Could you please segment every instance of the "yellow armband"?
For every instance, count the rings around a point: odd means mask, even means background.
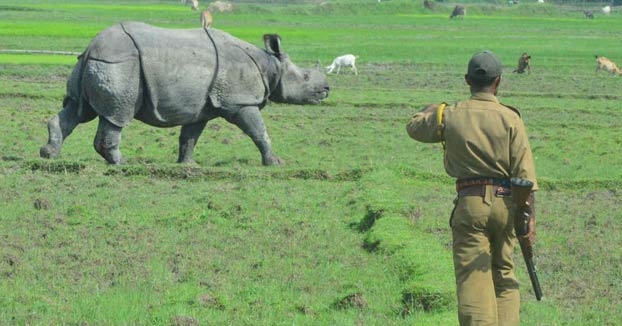
[[[443,102],[443,103],[440,104],[437,110],[437,133],[438,137],[442,140],[443,134],[442,126],[443,118],[443,113],[445,108],[447,104]]]
[[[442,126],[443,120],[443,112],[447,105],[445,102],[444,102],[439,105],[439,106],[437,110],[437,135],[441,143],[444,152],[446,148],[444,139],[443,138],[443,124]]]

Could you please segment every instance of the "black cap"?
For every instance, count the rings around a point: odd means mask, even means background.
[[[490,80],[499,76],[502,74],[502,66],[501,62],[495,54],[490,51],[484,51],[475,54],[470,60],[468,64],[468,70],[467,75],[471,78],[479,80]]]

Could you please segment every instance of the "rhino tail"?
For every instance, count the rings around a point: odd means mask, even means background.
[[[86,68],[86,64],[88,60],[90,51],[90,45],[84,52],[82,57],[80,60],[79,65],[80,69],[78,73],[79,73],[77,80],[77,92],[78,96],[77,100],[78,106],[78,115],[81,116],[84,111],[84,103],[85,97],[83,83],[83,78],[84,72]]]
[[[71,81],[68,81],[68,85],[66,94],[63,100],[63,108],[73,108],[79,118],[80,122],[86,122],[91,120],[97,115],[93,109],[87,102],[83,84],[84,72],[89,59],[90,46],[78,57],[78,61],[72,73]]]

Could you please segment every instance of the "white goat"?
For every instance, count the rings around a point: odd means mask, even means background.
[[[332,73],[335,68],[337,68],[337,72],[335,73],[339,74],[340,70],[341,67],[350,66],[354,72],[355,75],[359,75],[357,69],[355,65],[355,60],[360,57],[351,54],[347,54],[335,58],[332,63],[331,65],[326,67],[327,71],[327,73]]]
[[[602,9],[602,12],[607,15],[609,15],[611,12],[611,8],[608,4],[606,7],[605,5]]]

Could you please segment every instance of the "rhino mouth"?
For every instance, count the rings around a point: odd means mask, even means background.
[[[329,91],[328,87],[326,87],[326,88],[316,92],[316,94],[315,92],[316,97],[315,99],[311,99],[310,102],[313,104],[320,104],[320,102],[328,97]]]
[[[316,92],[316,98],[312,98],[307,100],[307,103],[310,104],[314,104],[316,105],[321,103],[321,101],[328,97],[328,92],[326,91]]]

